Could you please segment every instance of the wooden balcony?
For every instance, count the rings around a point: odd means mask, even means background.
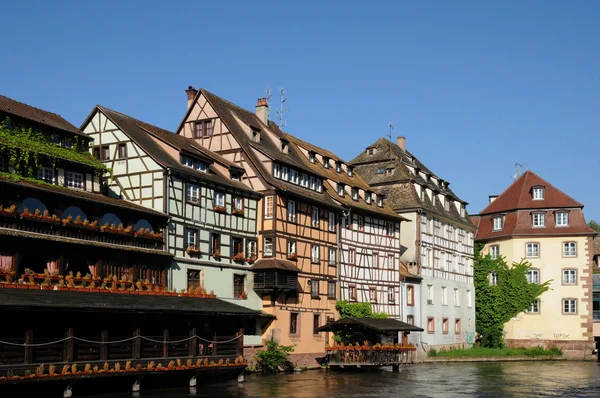
[[[338,366],[343,367],[347,366],[366,367],[392,366],[414,362],[416,348],[412,347],[384,346],[379,347],[361,346],[349,346],[345,347],[330,347],[326,348],[326,361],[329,366]]]

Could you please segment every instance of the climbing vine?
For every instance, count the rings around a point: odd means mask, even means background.
[[[61,147],[51,142],[41,133],[25,127],[15,126],[8,118],[0,124],[0,151],[6,155],[5,161],[14,167],[16,173],[24,177],[34,177],[37,169],[43,162],[46,166],[49,163],[55,168],[57,160],[62,159],[68,160],[85,164],[93,168],[98,176],[107,173],[112,176],[112,170],[105,167],[101,161],[95,158],[88,152],[80,152],[76,149],[80,144],[80,140],[76,137],[72,148]]]
[[[505,323],[530,307],[537,297],[549,289],[549,281],[542,283],[528,283],[526,276],[527,270],[531,268],[531,264],[524,260],[518,263],[514,263],[510,267],[506,262],[503,256],[494,259],[489,255],[483,256],[481,252],[483,244],[477,243],[475,249],[474,276],[474,282],[476,293],[475,305],[476,311],[476,330],[481,336],[481,343],[483,347],[500,348],[504,346],[503,329]],[[497,276],[497,284],[493,285],[490,282],[490,275],[494,271]]]

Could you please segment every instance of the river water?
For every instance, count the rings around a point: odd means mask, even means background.
[[[199,385],[193,393],[187,388],[144,391],[143,386],[139,397],[151,398],[162,397],[168,398],[199,397],[211,398],[282,397],[310,398],[317,397],[518,397],[600,397],[600,365],[595,362],[575,362],[565,361],[545,362],[532,361],[528,362],[470,363],[447,363],[408,365],[401,368],[400,373],[393,373],[387,369],[363,373],[337,372],[317,370],[267,376],[247,375],[245,383],[229,382]],[[131,393],[126,394],[112,394],[101,397],[132,397]]]

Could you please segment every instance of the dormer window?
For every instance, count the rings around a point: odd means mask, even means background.
[[[288,179],[288,168],[286,166],[282,166],[281,169],[281,179],[287,181]]]
[[[238,181],[242,180],[241,179],[241,173],[236,171],[232,171],[231,173],[230,171],[230,176],[231,180]]]
[[[494,231],[498,231],[503,229],[503,216],[493,217],[493,229]]]
[[[194,163],[192,159],[184,156],[181,157],[181,162],[183,166],[189,167],[193,168],[193,163]]]
[[[371,204],[372,199],[372,195],[371,192],[365,192],[365,200],[367,204]]]
[[[352,167],[348,166],[347,167],[347,175],[351,177],[352,175],[353,177],[353,171]]]
[[[344,190],[345,192],[344,185],[342,184],[338,184],[337,187],[338,195],[342,197],[344,196]]]
[[[352,193],[352,199],[356,201],[357,199],[358,201],[358,189],[356,188],[352,188],[351,195]]]
[[[322,181],[320,179],[316,179],[316,191],[318,192],[322,192]]]
[[[281,142],[281,151],[286,154],[289,153],[289,142],[285,140],[282,139]]]
[[[377,200],[376,198],[377,203],[377,206],[382,207],[383,207],[383,196],[381,195],[377,195]]]
[[[289,172],[289,181],[294,184],[298,184],[298,173],[296,170],[290,169]]]
[[[535,227],[545,227],[545,213],[533,213],[532,216],[532,226]]]
[[[261,139],[260,131],[258,130],[252,130],[252,141],[255,142],[260,143]]]
[[[543,200],[545,196],[545,190],[543,186],[536,186],[532,188],[532,192],[533,200]]]
[[[384,174],[386,170],[386,168],[384,167],[380,167],[376,170],[376,174],[381,175],[379,174]]]
[[[336,172],[340,173],[342,171],[342,167],[341,162],[337,161],[336,164]]]
[[[194,164],[194,168],[199,171],[206,173],[207,173],[208,169],[208,165],[205,163],[197,161],[195,161]]]
[[[315,190],[315,178],[311,176],[310,178],[309,176],[309,187],[311,190]]]
[[[329,158],[327,157],[323,157],[323,160],[324,168],[329,168]]]
[[[300,174],[300,185],[303,187],[308,187],[308,176],[305,174]]]
[[[450,202],[449,198],[444,198],[444,207],[445,211],[450,211]]]
[[[375,154],[376,150],[375,148],[367,148],[366,150],[366,154],[369,156],[371,156]]]
[[[388,176],[389,176],[393,175],[394,171],[394,169],[392,168],[387,168],[385,171],[385,175]]]
[[[315,163],[316,159],[316,156],[314,152],[310,152],[309,155],[309,159],[310,163]]]
[[[565,227],[569,225],[569,213],[567,212],[557,212],[556,215],[556,226],[559,227]]]
[[[280,165],[276,164],[274,164],[273,167],[273,176],[278,179],[281,178],[281,169]]]

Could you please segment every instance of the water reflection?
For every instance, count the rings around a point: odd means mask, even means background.
[[[338,373],[322,371],[309,371],[298,373],[268,376],[249,375],[241,385],[234,381],[216,384],[200,385],[192,392],[187,388],[164,390],[144,391],[142,386],[140,397],[147,398],[162,397],[173,398],[192,397],[215,398],[287,397],[302,398],[327,397],[337,398],[368,397],[434,397],[439,398],[456,397],[600,397],[600,366],[593,362],[570,362],[562,361],[556,362],[457,363],[453,364],[427,364],[404,366],[399,374],[387,370],[365,373]],[[132,397],[128,394],[112,394],[101,397]]]

